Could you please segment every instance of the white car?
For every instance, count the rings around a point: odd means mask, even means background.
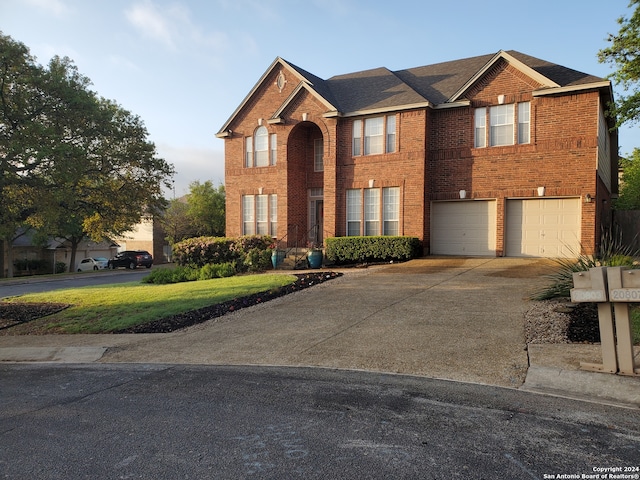
[[[94,257],[92,258],[85,258],[79,263],[77,271],[79,272],[86,271],[92,271],[104,269],[107,269],[108,259],[101,257]]]

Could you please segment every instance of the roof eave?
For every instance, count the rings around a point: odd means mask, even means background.
[[[344,113],[334,112],[328,112],[323,116],[329,117],[331,116],[348,117],[364,116],[369,115],[399,111],[402,111],[425,108],[434,108],[434,106],[431,102],[427,101],[426,102],[422,102],[397,106],[382,107],[378,108],[361,110]]]
[[[563,94],[580,91],[591,90],[600,90],[604,89],[611,90],[611,82],[607,80],[603,81],[585,84],[565,86],[565,87],[550,88],[546,88],[538,90],[533,91],[532,96],[537,97],[550,95]]]
[[[280,57],[276,57],[276,58],[263,74],[243,100],[215,136],[218,138],[226,138],[230,136],[226,133],[229,131],[229,126],[234,119],[243,108],[266,79],[276,67],[278,65],[284,66],[294,73],[298,78],[300,82],[308,83],[308,80],[303,77],[297,70],[289,65],[285,60]]]
[[[558,84],[547,77],[541,74],[503,50],[500,50],[475,74],[457,91],[451,96],[448,102],[449,103],[455,102],[492,67],[499,59],[503,59],[517,68],[542,85],[551,88],[560,88]]]

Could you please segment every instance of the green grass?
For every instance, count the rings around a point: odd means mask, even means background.
[[[640,305],[634,305],[630,310],[631,324],[631,328],[633,337],[633,341],[634,345],[640,345]]]
[[[295,276],[278,274],[264,274],[262,275],[249,275],[164,285],[152,285],[137,283],[129,283],[52,291],[46,293],[28,294],[5,300],[15,302],[60,303],[73,305],[61,312],[39,319],[41,333],[107,333],[192,310],[212,305],[236,298],[288,285],[296,280]]]

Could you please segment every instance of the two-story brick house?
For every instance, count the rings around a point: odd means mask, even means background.
[[[617,191],[617,134],[604,114],[613,92],[609,81],[513,51],[499,53],[397,71],[381,68],[342,75],[323,80],[278,57],[216,135],[225,141],[226,232],[228,236],[258,233],[283,238],[290,244],[317,228],[317,240],[332,236],[361,235],[404,235],[420,237],[427,253],[502,256],[570,256],[581,250],[592,252],[597,246],[601,227],[610,225],[610,199]]]

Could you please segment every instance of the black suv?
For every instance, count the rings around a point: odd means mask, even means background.
[[[142,250],[137,250],[133,251],[124,251],[119,253],[113,258],[109,260],[107,269],[115,269],[119,267],[125,267],[129,269],[134,269],[141,265],[147,268],[151,268],[153,261],[153,259],[149,252]]]

